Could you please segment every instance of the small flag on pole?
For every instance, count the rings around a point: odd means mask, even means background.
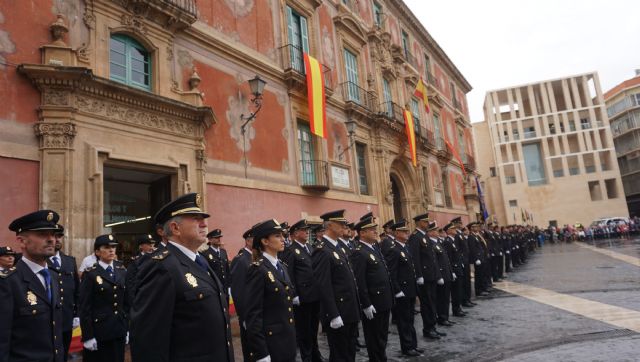
[[[423,78],[420,78],[414,92],[414,96],[420,99],[423,103],[425,107],[426,112],[429,114],[430,110],[427,93],[427,88],[425,84],[422,79]]]
[[[307,90],[309,109],[309,113],[310,129],[312,133],[322,138],[326,138],[326,107],[325,100],[324,77],[321,65],[318,60],[304,53],[304,62],[306,74]]]
[[[412,161],[413,166],[417,168],[416,140],[415,139],[414,122],[413,117],[410,111],[404,109],[404,114],[405,128],[407,135]]]

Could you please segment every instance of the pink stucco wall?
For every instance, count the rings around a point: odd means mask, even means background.
[[[8,229],[9,224],[16,218],[33,211],[37,210],[38,206],[39,184],[39,162],[22,160],[10,158],[0,157],[0,205],[0,245],[4,246],[8,245],[18,250],[20,250],[15,242],[15,234]]]

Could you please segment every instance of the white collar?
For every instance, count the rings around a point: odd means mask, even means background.
[[[262,256],[270,262],[273,266],[277,268],[278,258],[276,257],[274,257],[267,253],[263,253]]]
[[[437,238],[429,237],[429,239],[435,242],[438,242]]]
[[[55,255],[50,257],[50,258],[52,261],[54,257],[57,257],[60,262],[61,260],[60,252],[58,250]]]
[[[306,249],[307,249],[307,245],[306,243],[304,244],[298,241],[299,240],[294,240],[297,244]]]
[[[361,241],[361,244],[365,245],[369,247],[373,250],[375,250],[372,244],[367,243],[363,241]]]
[[[403,242],[398,239],[394,239],[395,242],[399,243],[403,246],[407,245],[406,244],[406,240],[405,242]]]
[[[244,250],[245,250],[251,254],[252,254],[252,250],[245,247],[244,246]]]
[[[324,238],[330,242],[334,247],[337,247],[337,241],[336,241],[332,239],[326,235],[323,235],[323,239]]]
[[[210,244],[210,248],[211,248],[218,253],[220,253],[220,248],[217,248],[211,245]]]
[[[389,234],[388,237],[393,241],[397,240],[393,235]]]
[[[419,228],[417,228],[415,229],[424,235],[423,236],[427,235],[426,234],[426,232]]]
[[[195,262],[196,258],[196,253],[195,253],[189,249],[182,245],[169,240],[169,243],[177,248],[182,252],[190,259]]]
[[[106,270],[109,265],[112,269],[112,270],[114,269],[113,262],[109,264],[102,262],[104,261],[98,260],[98,264],[104,269]]]
[[[45,265],[44,267],[30,260],[24,256],[20,259],[25,262],[26,265],[30,268],[33,273],[37,275],[42,269],[48,269]]]

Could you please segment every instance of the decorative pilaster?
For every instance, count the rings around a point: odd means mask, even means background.
[[[40,142],[40,150],[53,149],[62,149],[73,150],[73,141],[77,132],[74,123],[47,123],[39,122],[34,125],[34,131]]]

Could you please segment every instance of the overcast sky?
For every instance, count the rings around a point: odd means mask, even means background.
[[[640,67],[640,1],[618,0],[584,0],[580,1],[558,0],[487,0],[483,1],[458,0],[429,1],[425,0],[404,0],[428,31],[473,87],[468,97],[472,122],[483,121],[482,107],[486,91],[593,71],[597,71],[604,92],[621,82],[634,76],[634,70]]]

